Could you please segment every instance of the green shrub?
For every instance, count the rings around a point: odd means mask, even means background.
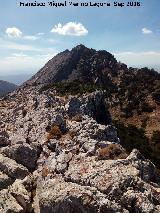
[[[148,138],[145,136],[145,132],[144,129],[140,128],[135,127],[137,126],[131,125],[125,126],[123,123],[114,121],[116,122],[114,122],[117,129],[118,135],[120,139],[121,143],[122,146],[129,152],[130,152],[135,148],[139,150],[145,157],[150,158],[151,158],[152,149],[151,148],[149,144]]]
[[[145,130],[142,128],[137,128],[136,126],[132,125],[125,126],[124,124],[118,121],[114,121],[114,123],[117,129],[118,135],[119,139],[120,137],[121,144],[126,150],[129,153],[135,148],[139,150],[146,158],[151,160],[157,167],[158,168],[160,168],[160,163],[159,165],[160,159],[160,145],[159,147],[160,141],[160,131],[154,131],[151,139],[151,143],[149,143],[149,139],[145,136]],[[156,148],[155,146],[156,143]]]
[[[155,145],[160,144],[160,131],[156,131],[158,130],[154,131],[153,130],[152,138],[151,139],[153,144]]]
[[[154,99],[156,103],[160,104],[160,89],[155,90],[152,94],[153,101]]]
[[[122,110],[124,114],[124,117],[127,118],[129,118],[133,116],[133,107],[129,104],[124,108]]]
[[[50,89],[55,89],[59,94],[59,95],[63,96],[68,95],[75,95],[80,94],[80,95],[85,93],[88,92],[92,92],[98,89],[102,89],[102,88],[94,84],[89,83],[87,84],[81,84],[81,83],[77,81],[75,81],[71,82],[57,83],[45,86],[40,90],[40,92]]]
[[[148,104],[149,103],[143,102],[141,108],[142,106],[142,112],[149,112],[147,113],[153,112],[153,107]]]

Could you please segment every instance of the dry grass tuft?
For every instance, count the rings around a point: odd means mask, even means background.
[[[57,125],[54,125],[49,132],[49,133],[47,137],[48,140],[53,139],[60,139],[62,135],[62,133],[60,129]]]
[[[82,122],[82,115],[80,114],[76,114],[73,118],[72,116],[72,121],[81,122]]]
[[[124,149],[118,144],[111,144],[106,147],[99,150],[98,156],[98,160],[116,159],[124,159],[128,156]]]
[[[76,131],[72,131],[74,130],[70,131],[69,130],[69,134],[71,138],[72,140],[76,135],[77,134]]]
[[[47,167],[43,167],[42,170],[42,176],[43,178],[47,177],[47,176],[49,173],[49,171]]]

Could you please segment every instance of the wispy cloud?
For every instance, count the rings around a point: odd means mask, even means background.
[[[28,40],[34,41],[38,39],[40,37],[34,36],[26,35],[28,36],[24,36],[23,39]]]
[[[48,42],[53,44],[57,43],[57,40],[53,39],[47,39]]]
[[[160,52],[151,51],[141,52],[134,52],[126,51],[128,52],[124,52],[114,53],[115,56],[132,55],[133,57],[133,55],[140,56],[145,56],[143,55],[149,56],[147,55],[151,56],[150,55],[156,56],[160,56]]]
[[[42,36],[46,34],[42,32],[40,32],[36,34],[39,36]]]
[[[59,24],[54,26],[54,27],[51,31],[52,33],[56,33],[62,35],[78,36],[84,36],[88,34],[88,30],[80,23],[73,22],[69,22],[67,23],[64,25],[63,26],[60,22]]]
[[[145,27],[143,28],[142,29],[142,33],[145,34],[152,34],[153,33],[152,30],[149,29]]]
[[[54,48],[50,48],[38,47],[34,45],[22,44],[20,44],[16,42],[11,41],[7,41],[3,39],[0,39],[0,48],[6,50],[6,49],[10,50],[14,50],[24,52],[24,51],[37,52],[47,53],[55,51]]]
[[[36,54],[32,56],[27,55],[22,52],[18,52],[20,53],[14,53],[7,57],[1,58],[0,61],[1,66],[0,67],[0,75],[5,75],[10,73],[12,67],[12,73],[13,75],[15,71],[16,74],[24,73],[22,72],[27,71],[27,73],[37,72],[47,61],[56,55],[56,52],[51,52],[48,54]]]
[[[10,56],[17,57],[27,57],[27,55],[22,52],[18,53],[12,53],[12,55]]]
[[[155,68],[159,67],[160,69],[160,52],[158,51],[154,51],[138,52],[127,51],[129,52],[124,52],[114,53],[114,54],[117,59],[118,60],[124,63],[125,63],[130,66],[140,67],[147,66],[151,68]]]
[[[43,51],[41,48],[35,47],[31,45],[21,44],[20,44],[13,42],[2,42],[4,43],[0,43],[0,48],[3,49],[15,50],[24,51],[37,51],[35,52]]]

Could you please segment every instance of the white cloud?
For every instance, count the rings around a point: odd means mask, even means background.
[[[36,37],[35,35],[23,35],[23,34],[21,30],[15,27],[11,27],[6,29],[6,34],[7,34],[9,38],[16,38],[28,40],[33,41],[37,40],[39,38],[38,36],[41,36],[45,34],[41,33],[38,33]]]
[[[84,36],[88,34],[88,30],[80,23],[73,22],[69,22],[67,23],[64,25],[63,26],[60,22],[59,24],[54,26],[54,27],[51,31],[51,32],[60,34],[61,35],[65,35],[80,36]]]
[[[152,34],[153,33],[150,29],[146,28],[142,28],[142,33],[145,34]]]
[[[19,29],[15,27],[10,27],[12,28],[7,28],[6,31],[6,35],[7,33],[8,37],[13,38],[21,38],[22,37],[22,33]]]

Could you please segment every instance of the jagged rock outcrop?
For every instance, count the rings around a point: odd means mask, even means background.
[[[64,174],[55,174],[48,172],[45,177],[38,177],[38,182],[34,205],[36,206],[36,212],[48,213],[51,212],[81,212],[79,213],[88,212],[137,212],[160,212],[160,206],[159,204],[160,200],[159,194],[160,190],[157,183],[153,183],[156,179],[155,167],[148,160],[147,162],[136,149],[126,159],[120,160],[97,161],[94,157],[87,157],[83,153],[73,157],[69,164],[69,166]],[[50,164],[52,164],[51,160]]]
[[[34,85],[35,81],[35,77],[17,90],[0,100],[0,124],[1,128],[0,135],[0,212],[5,213],[11,212],[16,213],[72,213],[87,213],[122,212],[126,213],[133,212],[156,213],[160,211],[160,178],[154,165],[140,154],[138,150],[133,150],[129,155],[126,151],[120,144],[116,129],[113,125],[107,103],[104,99],[104,93],[98,90],[91,92],[87,92],[81,95],[72,95],[60,96],[56,89],[50,88],[43,90],[42,80],[46,79],[45,83],[49,83],[49,79],[54,80],[60,76],[64,79],[70,75],[73,77],[73,73],[67,73],[71,65],[72,71],[76,68],[71,63],[71,56],[74,57],[74,64],[79,60],[79,51],[82,58],[86,49],[82,45],[73,50],[72,55],[67,51],[59,56],[61,60],[61,66],[57,58],[50,62],[54,69],[58,65],[57,72],[48,72],[46,66],[43,72],[38,73],[36,78],[39,85]],[[90,53],[98,54],[94,51],[88,50],[85,54],[92,59],[95,57]],[[110,67],[114,69],[114,59],[112,64],[104,60],[104,66],[109,63]],[[107,52],[99,52],[106,57],[112,57]],[[60,57],[66,54],[66,59]],[[83,76],[80,72],[79,78]],[[66,68],[65,77],[63,75]]]

